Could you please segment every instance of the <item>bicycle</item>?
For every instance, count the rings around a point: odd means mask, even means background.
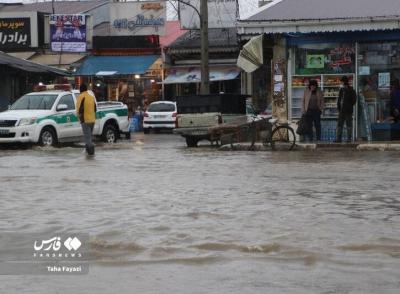
[[[258,137],[261,137],[261,141],[264,146],[270,145],[272,150],[277,151],[285,150],[289,151],[293,149],[296,143],[296,138],[294,130],[290,127],[288,123],[281,123],[275,118],[262,118],[258,117],[253,119],[252,123],[250,125],[250,137],[251,139],[250,150],[254,150],[254,146],[256,142]]]

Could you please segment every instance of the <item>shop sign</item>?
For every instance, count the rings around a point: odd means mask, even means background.
[[[332,68],[335,67],[339,67],[343,65],[353,64],[354,52],[354,48],[346,47],[342,47],[338,48],[332,49],[329,55],[330,59],[330,65]]]
[[[0,49],[8,49],[29,48],[31,45],[31,33],[30,18],[0,18]]]
[[[146,4],[142,4],[141,8],[143,9],[141,10],[155,10],[157,11],[162,9],[165,7],[160,3],[144,3]]]
[[[389,88],[390,86],[390,72],[385,72],[383,73],[379,73],[378,76],[378,88],[382,89],[383,88]]]
[[[140,2],[115,2],[110,5],[111,35],[116,36],[151,35],[165,35],[166,13],[166,8],[163,2],[150,2],[146,3]]]
[[[81,14],[54,14],[50,16],[50,33],[51,47],[52,51],[61,52],[86,52],[86,28],[85,15]]]
[[[237,0],[208,0],[208,24],[209,28],[230,28],[235,27],[236,23],[237,16],[238,6]],[[193,6],[200,12],[200,0],[185,0],[186,4],[179,2],[179,12],[181,24],[181,27],[185,29],[200,29],[200,21],[199,16]]]
[[[319,69],[324,68],[325,56],[322,54],[315,55],[315,54],[313,55],[307,55],[306,62],[307,60],[307,68],[317,68]]]

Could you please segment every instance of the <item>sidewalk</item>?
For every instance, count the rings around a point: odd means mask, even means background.
[[[300,149],[351,149],[368,151],[372,150],[379,151],[400,151],[400,142],[364,142],[342,143],[329,143],[323,142],[321,143],[317,143],[313,144],[307,143],[297,143],[297,148]]]
[[[296,143],[294,150],[326,150],[333,149],[337,150],[339,149],[348,150],[350,149],[364,151],[400,151],[400,142],[397,141],[387,142],[373,142],[369,143],[365,142],[343,143],[320,142],[314,143]],[[219,148],[225,151],[231,150],[240,151],[248,151],[250,147],[250,143],[235,143],[232,148],[230,144],[224,145]],[[269,151],[271,150],[270,146],[265,146],[261,143],[256,143],[254,147],[254,151]]]

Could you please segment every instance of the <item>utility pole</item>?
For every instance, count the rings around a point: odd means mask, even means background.
[[[194,5],[189,2],[182,0],[175,0],[194,9],[194,11],[198,14],[200,22],[200,27],[201,49],[201,81],[200,94],[210,94],[209,85],[209,51],[208,28],[208,0],[200,0],[200,11]]]
[[[201,38],[201,83],[200,94],[210,94],[209,85],[209,51],[208,28],[208,5],[207,0],[201,0],[200,7],[200,28],[201,34],[200,32]]]

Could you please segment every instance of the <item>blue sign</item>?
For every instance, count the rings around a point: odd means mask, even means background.
[[[117,29],[127,29],[132,31],[133,30],[137,27],[155,27],[164,26],[165,24],[165,19],[163,18],[154,18],[152,15],[150,18],[146,18],[144,15],[140,14],[136,15],[136,20],[128,20],[127,18],[119,19],[114,20],[113,26]]]

